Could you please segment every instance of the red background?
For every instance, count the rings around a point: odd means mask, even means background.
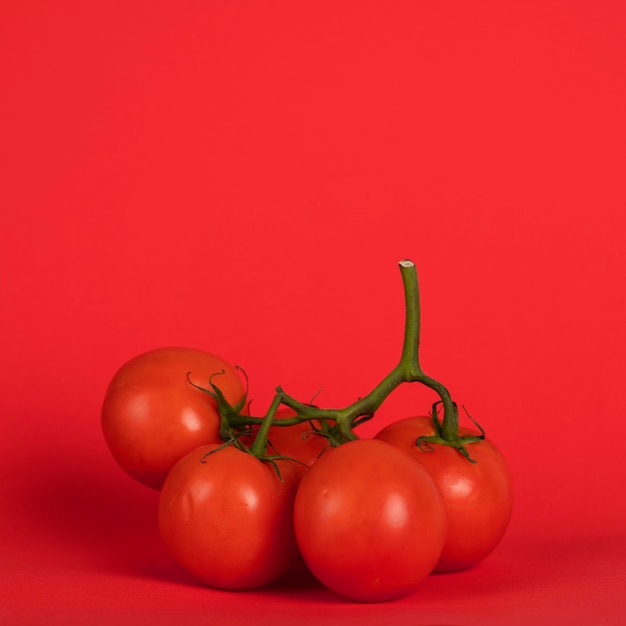
[[[134,1],[93,2],[6,0],[0,6],[1,267],[0,621],[7,624],[270,623],[316,624],[330,616],[345,624],[390,623],[476,625],[546,623],[604,625],[624,623],[626,560],[624,373],[626,142],[626,21],[621,1],[440,2]],[[304,401],[322,388],[318,403],[343,406],[369,390],[396,364],[402,344],[403,303],[398,261],[407,256],[417,263],[422,294],[422,363],[481,422],[508,458],[516,480],[516,508],[509,532],[495,553],[471,572],[429,578],[415,594],[393,603],[364,606],[341,601],[302,574],[259,592],[229,594],[200,587],[171,561],[159,542],[155,519],[156,493],[135,483],[113,463],[100,433],[99,410],[105,387],[116,368],[138,352],[164,345],[190,345],[212,351],[246,368],[257,407],[266,407],[277,384]],[[427,411],[433,397],[412,387],[397,390],[365,432],[373,432],[394,418]]]

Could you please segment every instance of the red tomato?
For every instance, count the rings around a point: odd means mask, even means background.
[[[197,349],[172,347],[153,350],[135,357],[122,366],[114,376],[106,392],[101,417],[103,433],[113,457],[124,470],[140,482],[158,490],[172,466],[187,453],[203,444],[220,441],[218,434],[220,420],[215,400],[208,394],[194,387],[186,378],[189,371],[191,382],[206,388],[212,375],[216,374],[213,380],[231,404],[239,402],[244,396],[243,384],[236,370],[218,356]]]
[[[220,449],[218,444],[201,447],[188,454],[173,467],[164,484],[159,500],[158,519],[161,536],[169,552],[182,567],[209,586],[233,590],[258,588],[277,580],[299,557],[293,529],[293,500],[303,471],[296,462],[281,460],[277,461],[281,479],[272,465],[232,446]]]
[[[328,440],[323,436],[315,433],[315,428],[320,428],[318,423],[306,421],[301,423],[289,426],[271,426],[268,441],[268,455],[276,454],[286,456],[297,460],[309,467],[316,461],[328,446]],[[297,414],[289,408],[282,408],[276,413],[275,420],[287,419]]]
[[[446,510],[442,496],[426,469],[392,446],[377,440],[355,440],[330,450],[321,457],[305,475],[297,492],[294,510],[294,526],[301,555],[312,573],[326,586],[340,595],[359,601],[380,601],[393,599],[411,592],[428,576],[440,556],[447,530]]]
[[[447,539],[435,571],[440,572],[468,569],[489,555],[503,537],[512,513],[513,493],[512,478],[508,465],[499,450],[490,441],[485,440],[467,445],[467,450],[476,463],[471,463],[452,447],[434,444],[430,453],[416,447],[416,438],[435,434],[431,416],[406,418],[391,424],[376,435],[376,439],[383,440],[396,446],[424,464],[435,480],[442,492],[447,505],[449,525]],[[460,428],[460,435],[465,436],[479,434],[471,430]]]

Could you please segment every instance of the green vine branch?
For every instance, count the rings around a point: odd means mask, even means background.
[[[471,461],[465,445],[484,438],[484,433],[479,437],[460,438],[458,424],[458,410],[447,388],[440,382],[424,373],[419,360],[420,332],[421,320],[418,278],[415,264],[409,260],[401,260],[399,264],[405,296],[405,323],[402,353],[399,363],[367,394],[348,406],[339,409],[323,408],[298,401],[278,386],[270,410],[272,416],[281,404],[295,410],[296,416],[275,421],[270,419],[241,414],[242,403],[234,407],[229,406],[215,384],[210,380],[211,390],[204,389],[216,399],[222,420],[222,428],[232,436],[232,430],[252,425],[261,425],[257,438],[250,449],[253,453],[263,454],[261,448],[266,445],[268,429],[272,423],[284,427],[315,420],[323,424],[331,442],[336,445],[358,438],[354,431],[355,426],[372,418],[389,395],[402,384],[417,382],[433,390],[440,398],[433,408],[433,421],[436,434],[432,437],[422,437],[416,444],[426,451],[431,444],[449,445],[455,448]],[[444,410],[441,421],[436,407],[440,404]]]

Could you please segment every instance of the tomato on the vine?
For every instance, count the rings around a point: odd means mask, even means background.
[[[219,357],[199,349],[174,347],[156,349],[137,356],[125,363],[114,376],[107,389],[102,409],[101,420],[104,436],[113,457],[124,470],[138,481],[159,490],[168,472],[179,459],[198,446],[219,441],[220,419],[215,399],[190,383],[207,388],[212,377],[230,404],[237,404],[244,396],[244,389],[240,376],[234,367]]]
[[[355,440],[329,450],[306,473],[298,490],[294,508],[294,525],[299,549],[306,564],[319,581],[340,595],[359,601],[382,601],[397,598],[412,591],[429,575],[440,556],[447,530],[447,520],[445,506],[441,493],[424,467],[390,444],[376,440]]]
[[[510,470],[503,456],[493,443],[486,439],[467,445],[467,452],[475,462],[471,462],[451,446],[430,443],[425,450],[415,445],[418,437],[434,435],[435,431],[431,416],[419,416],[399,420],[382,429],[374,438],[394,445],[422,463],[429,471],[443,494],[448,512],[448,533],[441,556],[435,568],[439,572],[461,570],[471,567],[489,555],[503,537],[511,517],[513,502],[513,484]],[[464,437],[479,434],[469,429],[460,427],[459,436]]]
[[[140,355],[120,368],[108,388],[102,411],[102,428],[111,452],[121,467],[138,480],[161,491],[158,514],[160,533],[167,548],[178,563],[209,586],[227,589],[248,589],[264,586],[284,575],[299,553],[315,577],[335,593],[357,601],[387,601],[412,592],[432,571],[451,571],[470,567],[492,552],[506,530],[512,512],[512,480],[508,466],[497,448],[481,434],[458,428],[458,409],[445,385],[423,372],[419,359],[420,329],[419,292],[415,264],[406,258],[399,263],[405,294],[405,329],[401,361],[368,393],[342,409],[321,408],[292,399],[279,386],[265,417],[251,417],[245,404],[246,394],[237,370],[214,355],[195,349],[167,348]],[[390,425],[372,439],[357,439],[354,429],[373,416],[385,398],[403,383],[419,383],[436,392],[440,400],[433,405],[433,417],[410,418]],[[443,406],[443,422],[437,416],[437,405]]]
[[[161,491],[158,512],[159,529],[166,548],[181,566],[209,586],[222,589],[241,590],[261,587],[273,582],[283,575],[299,557],[293,527],[293,500],[304,469],[300,464],[289,460],[263,461],[230,445],[225,447],[214,444],[197,448],[179,461],[168,475]]]

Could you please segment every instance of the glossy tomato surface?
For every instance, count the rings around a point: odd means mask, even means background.
[[[280,477],[273,466],[231,446],[219,449],[218,444],[197,448],[178,462],[168,475],[160,495],[158,514],[159,528],[164,544],[174,559],[185,569],[209,586],[223,589],[240,590],[262,587],[278,579],[297,560],[298,552],[293,527],[293,501],[303,470],[299,464],[291,461],[276,461]]]
[[[413,591],[431,572],[440,556],[447,530],[446,510],[442,496],[427,470],[408,456],[391,445],[379,440],[355,440],[326,452],[304,476],[296,497],[294,516],[295,533],[303,559],[319,581],[338,594],[354,600],[374,602],[394,599]]]
[[[430,452],[420,450],[416,445],[417,437],[434,435],[433,419],[427,415],[403,419],[389,425],[376,435],[376,439],[390,443],[424,464],[433,477],[443,494],[448,511],[449,526],[445,546],[434,571],[442,572],[467,569],[488,556],[502,539],[511,518],[513,503],[513,484],[510,470],[502,454],[491,441],[485,440],[467,445],[466,449],[475,463],[471,463],[456,450],[448,446],[434,444]],[[473,430],[460,428],[461,435],[477,435]]]
[[[125,471],[140,482],[158,490],[172,466],[188,452],[201,445],[218,441],[219,417],[215,400],[208,394],[194,387],[186,376],[195,384],[207,388],[211,377],[231,404],[237,403],[244,395],[243,384],[235,368],[217,356],[201,350],[190,348],[171,347],[153,350],[137,356],[126,363],[115,374],[106,391],[101,414],[102,429],[109,448],[114,458]]]

